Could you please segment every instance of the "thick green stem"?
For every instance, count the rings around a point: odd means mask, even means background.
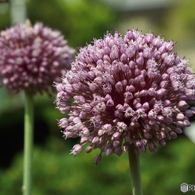
[[[142,188],[141,178],[140,167],[139,158],[139,154],[136,154],[134,150],[134,146],[135,145],[131,144],[129,146],[129,155],[130,171],[131,179],[132,191],[133,195],[143,195]]]
[[[24,125],[24,160],[23,185],[23,189],[24,195],[31,195],[32,187],[32,164],[33,146],[33,99],[32,95],[26,92],[25,93],[25,106]]]

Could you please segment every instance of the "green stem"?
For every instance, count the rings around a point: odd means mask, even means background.
[[[134,146],[135,145],[131,144],[129,146],[129,155],[130,171],[131,179],[132,191],[133,195],[143,195],[142,188],[141,178],[140,167],[139,158],[139,154],[136,154],[134,150]]]
[[[27,92],[25,92],[25,106],[24,125],[24,162],[23,183],[23,187],[24,195],[31,195],[32,187],[32,162],[33,144],[33,99],[32,95]]]

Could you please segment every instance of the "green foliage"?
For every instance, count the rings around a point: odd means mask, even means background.
[[[5,28],[9,27],[10,21],[10,16],[9,11],[10,11],[8,3],[0,3],[0,31],[5,29]]]
[[[41,22],[51,28],[61,31],[65,36],[69,43],[73,47],[80,47],[93,40],[93,38],[98,38],[102,37],[108,31],[112,30],[117,26],[114,26],[116,22],[116,14],[111,8],[104,4],[98,1],[88,0],[49,0],[45,1],[35,0],[28,0],[26,4],[27,12],[27,18],[31,20],[32,24],[36,22]],[[6,8],[0,4],[0,30],[3,30],[11,25],[10,10],[10,6],[8,3]]]
[[[195,24],[194,22],[195,20],[194,10],[195,2],[194,0],[186,0],[185,2],[181,1],[180,9],[177,9],[177,13],[183,16],[179,19],[181,19],[181,23],[183,23],[185,29],[186,29],[192,33],[192,31],[194,36]]]
[[[114,12],[109,8],[101,3],[88,0],[74,0],[70,1],[66,0],[62,1],[63,0],[50,0],[46,1],[34,0],[29,0],[27,5],[28,15],[29,19],[34,23],[37,21],[41,21],[46,25],[59,30],[63,33],[68,41],[69,41],[70,45],[76,47],[85,45],[85,43],[90,41],[94,38],[98,38],[103,36],[107,31],[112,29],[116,17]]]
[[[195,184],[194,178],[195,176],[195,169],[194,164],[195,156],[193,151],[195,150],[195,145],[187,139],[183,137],[184,138],[178,138],[175,140],[169,141],[167,146],[163,148],[159,148],[158,152],[153,154],[149,153],[146,155],[142,155],[143,160],[142,167],[143,172],[144,170],[143,179],[143,183],[147,193],[145,194],[153,194],[155,191],[157,195],[174,194],[184,194],[180,190],[180,184],[185,182],[191,184]],[[189,195],[195,192],[188,192]]]
[[[36,147],[34,153],[34,173],[33,195],[79,195],[83,194],[88,195],[100,195],[98,194],[117,195],[121,194],[126,195],[131,194],[128,158],[126,153],[119,157],[115,155],[108,157],[104,156],[102,162],[98,165],[94,165],[94,158],[97,153],[98,155],[98,150],[88,154],[83,152],[74,157],[68,154],[71,147],[69,142],[64,142],[63,139],[49,138],[45,147]],[[195,158],[194,152],[195,147],[193,143],[183,137],[169,142],[167,146],[163,148],[159,148],[158,152],[153,154],[149,152],[145,154],[141,154],[141,166],[143,187],[145,195],[156,194],[160,195],[173,194],[181,195],[183,194],[180,190],[180,184],[184,182],[194,184],[195,170],[194,164]],[[2,194],[20,194],[22,182],[22,153],[16,157],[12,167],[6,171],[0,170],[0,184]],[[193,195],[193,192],[188,192],[189,195]]]
[[[195,16],[194,12],[195,2],[194,0],[187,0],[183,1],[182,0],[178,1],[175,1],[175,6],[167,12],[166,17],[166,21],[165,19],[166,26],[164,29],[164,34],[168,37],[172,36],[171,37],[171,38],[178,41],[180,45],[184,46],[185,48],[194,47],[195,41],[194,37],[195,27]]]

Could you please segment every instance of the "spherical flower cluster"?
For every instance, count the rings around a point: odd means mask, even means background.
[[[105,35],[104,39],[94,40],[94,44],[81,48],[78,54],[72,64],[72,68],[63,79],[61,83],[55,84],[58,92],[55,103],[60,112],[69,114],[69,118],[63,118],[59,120],[59,127],[61,128],[65,138],[73,138],[80,137],[80,144],[76,144],[72,149],[71,154],[75,155],[82,151],[83,145],[88,144],[86,151],[87,153],[99,147],[101,153],[97,156],[94,163],[98,164],[102,158],[101,154],[104,153],[108,156],[115,153],[120,156],[123,152],[127,152],[130,144],[134,144],[136,153],[145,152],[147,148],[152,152],[156,152],[158,144],[165,146],[167,140],[176,138],[178,134],[182,133],[182,128],[190,126],[189,118],[195,113],[195,108],[190,108],[188,104],[190,102],[195,101],[195,77],[190,68],[186,66],[189,62],[185,59],[180,59],[177,54],[172,52],[175,43],[171,41],[165,41],[159,36],[155,36],[152,34],[143,34],[137,30],[128,30],[124,36],[119,33]]]
[[[7,88],[9,92],[13,93],[17,93],[21,90],[26,90],[33,94],[38,93],[47,92],[52,85],[54,80],[60,82],[62,74],[67,70],[65,69],[70,69],[70,64],[72,55],[75,51],[67,45],[67,41],[63,39],[62,34],[47,27],[45,27],[40,23],[38,23],[33,26],[26,24],[17,24],[10,28],[6,30],[1,32],[0,39],[0,78],[2,78],[2,82]]]

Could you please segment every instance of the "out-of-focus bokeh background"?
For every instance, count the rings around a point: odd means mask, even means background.
[[[193,0],[120,0],[25,0],[15,0],[5,3],[1,0],[0,7],[0,31],[10,27],[19,16],[25,13],[27,18],[31,20],[32,24],[38,21],[54,29],[61,31],[69,42],[70,46],[77,48],[93,41],[93,38],[102,38],[107,31],[115,31],[117,28],[119,32],[124,33],[127,29],[136,28],[141,29],[144,33],[153,32],[156,34],[162,34],[166,40],[172,39],[177,42],[175,49],[181,57],[185,56],[190,59],[190,65],[195,71],[195,36],[195,1]],[[35,97],[34,101],[35,113],[34,158],[33,181],[33,195],[99,195],[103,194],[112,195],[130,195],[131,193],[128,158],[126,153],[120,157],[116,156],[107,157],[103,155],[103,160],[97,167],[94,163],[94,158],[99,151],[88,154],[84,152],[80,153],[75,158],[69,154],[71,147],[80,140],[74,139],[64,140],[60,131],[57,126],[57,119],[65,117],[57,111],[53,103],[55,95],[51,98],[39,95]],[[179,136],[176,140],[168,141],[165,148],[160,147],[157,153],[149,153],[141,154],[141,166],[143,187],[145,195],[156,194],[160,195],[171,194],[183,194],[180,190],[180,184],[184,182],[195,185],[195,144],[184,134]],[[23,161],[23,116],[24,112],[23,103],[23,95],[19,94],[14,96],[8,94],[4,88],[0,88],[0,195],[17,195],[21,194]],[[17,17],[12,14],[13,9],[18,11]],[[25,6],[25,11],[20,9],[22,2]],[[187,194],[194,194],[194,192],[188,192]]]

